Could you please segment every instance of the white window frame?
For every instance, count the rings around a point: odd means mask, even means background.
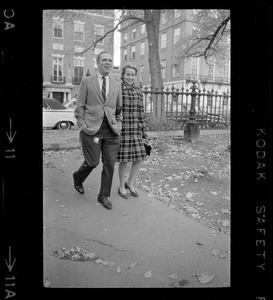
[[[135,59],[136,57],[136,47],[137,46],[133,45],[131,47],[131,59]]]
[[[140,69],[139,75],[140,73],[139,77],[139,79],[142,83],[143,82],[144,70],[144,65],[142,65],[141,64]]]
[[[146,24],[144,23],[142,24],[141,25],[141,29],[140,30],[141,34],[145,34],[146,30]]]
[[[174,58],[173,63],[173,69],[172,67],[173,71],[172,69],[173,72],[172,73],[173,77],[179,77],[180,74],[179,69],[180,65],[176,63],[176,61]]]
[[[56,54],[52,54],[52,76],[57,76],[58,79],[59,76],[64,77],[64,70],[63,66],[64,62],[64,55]],[[54,74],[54,68],[55,64],[57,66],[57,75]],[[61,68],[61,75],[59,75],[60,70]],[[54,60],[57,59],[57,62],[55,63]],[[57,79],[56,81],[58,81]]]
[[[145,41],[141,41],[143,42],[140,42],[140,56],[146,55],[145,54]]]
[[[199,57],[192,57],[191,60],[191,74],[197,77],[192,79],[196,80],[198,79],[199,71]]]
[[[127,61],[128,55],[128,51],[126,47],[123,51],[123,60],[126,61]]]
[[[58,18],[53,17],[53,26],[52,24],[53,32],[53,38],[59,39],[63,39],[64,37],[64,19]],[[61,30],[60,28],[62,35],[61,37],[55,36],[55,26],[57,25],[61,25]]]
[[[85,23],[80,21],[74,21],[74,41],[77,41],[84,42],[84,27]],[[76,33],[81,33],[82,39],[76,39]]]
[[[174,42],[173,40],[174,45],[179,41],[181,32],[181,28],[180,27],[176,27],[175,29],[174,27]],[[178,32],[180,33],[177,33]]]
[[[79,56],[73,56],[74,60],[74,68],[75,66],[78,67],[84,67],[85,57]]]
[[[128,40],[128,32],[125,32],[123,35],[123,42],[127,42]]]
[[[177,9],[175,9],[174,12],[174,18],[178,18],[181,17],[181,10]]]
[[[102,25],[97,24],[93,25],[95,26],[94,35],[94,42],[96,42],[97,38],[96,40],[96,36],[102,36],[100,37],[104,36],[104,28],[106,28]],[[97,43],[98,45],[101,44],[99,45],[104,45],[104,39]],[[100,31],[101,29],[103,33],[101,34],[97,34],[97,31],[100,27]]]
[[[132,39],[136,38],[136,28],[133,28],[132,31],[131,35]]]
[[[167,23],[167,11],[162,11],[161,14],[161,24],[163,25]]]
[[[209,81],[214,81],[215,75],[215,59],[213,58],[214,59],[209,59],[208,64],[209,62],[208,69],[208,74],[207,76]]]
[[[164,60],[161,60],[161,69],[162,79],[166,79],[166,67],[167,63],[166,59],[162,59]]]
[[[167,32],[163,32],[161,35],[161,49],[165,49],[167,46]],[[163,35],[165,37],[163,40]]]

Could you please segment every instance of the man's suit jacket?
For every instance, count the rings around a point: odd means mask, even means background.
[[[93,75],[95,76],[86,77],[82,79],[79,90],[76,107],[74,113],[77,120],[78,127],[86,133],[90,135],[95,135],[100,128],[105,114],[107,118],[108,122],[114,133],[118,135],[120,134],[122,126],[122,115],[121,117],[122,109],[122,98],[121,83],[109,76],[109,92],[106,101],[104,102],[98,81],[98,75]]]

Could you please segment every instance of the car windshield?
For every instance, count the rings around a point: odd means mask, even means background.
[[[44,105],[44,107],[46,107],[45,103],[46,104],[52,109],[67,109],[64,105],[57,101],[58,100],[47,98],[45,98],[43,99]]]

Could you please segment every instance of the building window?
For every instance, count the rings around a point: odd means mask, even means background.
[[[74,40],[77,41],[83,42],[84,40],[84,23],[80,22],[78,22],[74,21]]]
[[[53,19],[53,38],[59,38],[63,39],[63,21],[59,19]]]
[[[162,25],[167,23],[167,11],[162,11],[161,14],[161,23]]]
[[[166,79],[166,60],[161,60],[161,67],[162,79]]]
[[[123,41],[126,42],[128,41],[128,32],[125,32],[123,36]]]
[[[84,59],[80,58],[74,58],[74,73],[73,84],[80,84],[81,80],[83,77],[84,61]]]
[[[163,49],[167,47],[167,33],[165,32],[166,33],[162,33],[161,36],[161,49]]]
[[[198,72],[199,58],[193,57],[191,59],[191,72],[192,76],[191,79],[193,80],[197,80],[198,78]]]
[[[229,82],[230,74],[230,62],[226,60],[225,62],[224,60],[223,73],[224,76],[223,81],[225,82]]]
[[[181,10],[177,9],[175,9],[174,12],[174,16],[175,18],[179,18],[181,15]]]
[[[141,34],[145,34],[146,30],[146,24],[142,24],[141,27]]]
[[[133,28],[132,31],[132,38],[135,38],[136,36],[136,28]]]
[[[173,77],[178,77],[179,75],[179,64],[178,60],[174,59],[173,64]]]
[[[140,82],[143,82],[144,70],[144,66],[142,66],[144,65],[140,66],[140,77],[139,78]]]
[[[140,54],[141,56],[145,55],[145,43],[143,40],[140,44]]]
[[[175,44],[179,41],[180,37],[180,27],[178,27],[174,29],[174,44]]]
[[[209,59],[208,75],[208,79],[209,81],[213,81],[214,79],[215,68],[215,64],[214,59]]]
[[[94,42],[98,41],[100,39],[104,36],[104,26],[100,25],[95,25],[95,31]],[[103,39],[99,41],[98,44],[104,44],[104,40]]]
[[[126,61],[127,61],[127,57],[128,53],[127,54],[127,49],[124,49],[123,54],[123,60]]]
[[[53,81],[56,82],[62,82],[64,81],[63,74],[63,58],[61,57],[53,57]]]
[[[135,45],[133,45],[131,49],[131,58],[134,59],[135,59]]]

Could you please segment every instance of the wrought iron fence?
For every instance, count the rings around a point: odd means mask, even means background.
[[[141,87],[143,95],[144,107],[147,123],[151,125],[152,120],[163,120],[166,122],[172,122],[174,129],[184,129],[188,121],[193,119],[197,121],[201,129],[208,128],[226,128],[230,126],[230,100],[231,98],[229,90],[225,92],[220,93],[214,90],[199,89],[195,84],[194,80],[189,90],[183,86],[179,89],[172,86],[171,88],[153,89],[146,87]]]

